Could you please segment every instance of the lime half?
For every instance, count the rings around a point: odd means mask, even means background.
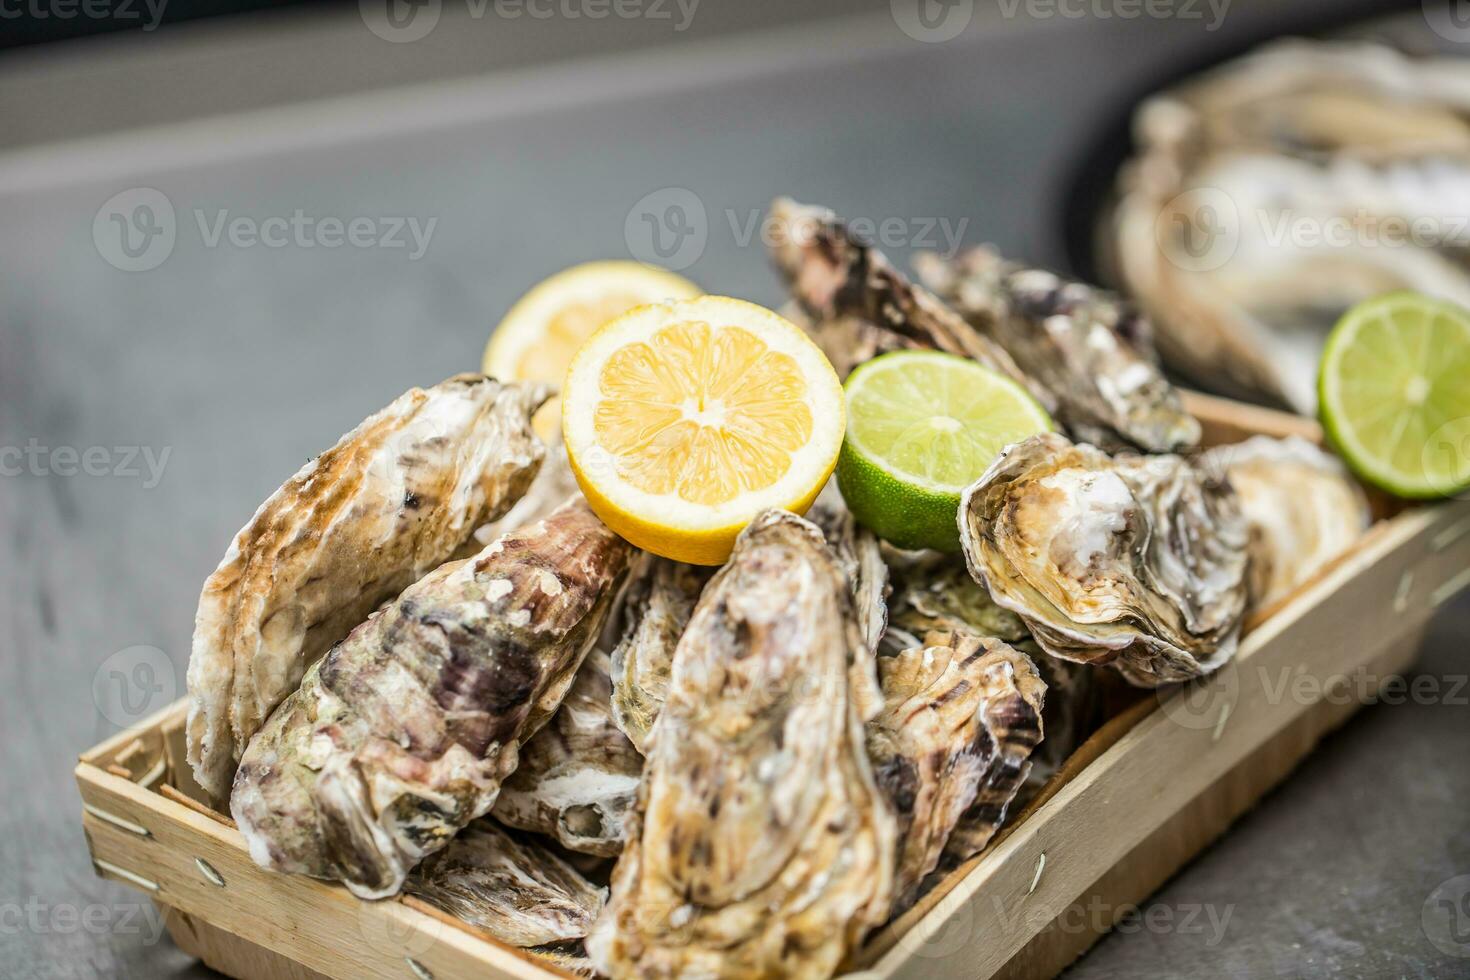
[[[1470,310],[1412,292],[1396,292],[1370,299],[1350,309],[1337,324],[1326,345],[1319,375],[1320,413],[1329,438],[1354,471],[1367,482],[1400,497],[1422,499],[1450,496],[1470,488]]]
[[[837,468],[838,487],[856,519],[898,548],[958,551],[957,512],[961,493],[988,468],[1005,446],[1054,427],[1048,413],[1017,383],[973,361],[936,351],[901,351],[880,356],[856,369],[846,383],[847,429]]]

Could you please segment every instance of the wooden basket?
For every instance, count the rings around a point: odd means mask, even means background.
[[[869,977],[961,978],[1050,977],[1062,969],[1285,777],[1327,732],[1344,721],[1387,679],[1411,665],[1431,613],[1470,583],[1470,500],[1398,510],[1378,500],[1379,519],[1358,545],[1286,601],[1256,617],[1235,661],[1212,677],[1165,696],[1145,696],[1098,731],[983,853],[953,872],[916,906],[873,936],[848,967]],[[179,702],[148,721],[86,752],[76,769],[86,834],[97,872],[151,893],[176,944],[218,971],[239,978],[530,978],[564,976],[556,969],[414,899],[361,902],[343,887],[258,869],[230,820],[205,806],[184,760],[184,702]],[[1193,394],[1189,406],[1204,424],[1207,444],[1229,443],[1256,433],[1321,437],[1314,424],[1294,417]]]

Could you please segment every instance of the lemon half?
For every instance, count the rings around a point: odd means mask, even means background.
[[[612,529],[636,545],[666,557],[699,564],[722,564],[738,534],[758,512],[773,506],[805,513],[834,469],[846,422],[841,386],[828,360],[802,330],[769,310],[741,300],[708,296],[639,307],[599,328],[573,358],[563,389],[563,433],[573,471],[592,508]]]
[[[665,269],[632,261],[597,261],[573,266],[542,281],[517,301],[492,333],[483,356],[482,372],[502,380],[535,381],[560,384],[576,351],[598,327],[634,307],[659,300],[691,298],[702,294],[697,285]],[[561,419],[558,404],[555,398],[540,410],[535,420],[538,433],[545,439],[554,435]]]

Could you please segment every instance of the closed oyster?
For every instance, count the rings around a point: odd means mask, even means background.
[[[879,540],[872,532],[857,523],[832,482],[824,490],[806,517],[822,530],[849,581],[859,628],[869,653],[876,653],[887,623],[888,567],[883,557]]]
[[[1033,753],[1043,738],[1043,701],[1048,689],[1031,658],[1018,650],[1002,644],[990,651],[982,681],[982,715],[988,738],[993,742],[989,764],[972,803],[962,814],[945,846],[945,862],[953,866],[982,851],[1005,822],[1009,808],[1027,778]]]
[[[626,848],[613,873],[611,898],[586,943],[599,970],[612,977],[828,977],[869,930],[889,915],[895,842],[893,818],[873,781],[850,671],[864,656],[845,577],[815,526],[785,511],[766,511],[742,533],[728,562],[705,589],[677,650],[668,697],[656,730]]]
[[[909,281],[882,253],[856,238],[831,211],[781,198],[771,204],[771,214],[779,233],[771,255],[788,283],[794,299],[807,316],[820,346],[830,350],[842,346],[823,336],[830,329],[839,329],[843,336],[856,330],[861,350],[877,353],[907,347],[931,348],[970,358],[1020,382],[1048,409],[1055,408],[1055,396],[1021,370],[1006,351],[976,330],[928,290]],[[840,375],[857,364],[841,357]]]
[[[1262,609],[1280,601],[1350,546],[1362,535],[1372,519],[1364,492],[1337,459],[1302,438],[1276,439],[1259,435],[1239,444],[1218,447],[1205,454],[1204,466],[1229,480],[1238,495],[1251,537],[1250,583],[1253,608]]]
[[[1043,433],[1010,447],[962,497],[960,516],[962,545],[972,575],[985,583],[996,602],[1021,616],[1042,648],[1054,656],[1085,663],[1112,664],[1133,684],[1151,687],[1209,674],[1232,656],[1238,643],[1247,596],[1246,576],[1248,531],[1230,484],[1206,480],[1192,461],[1172,455],[1113,458],[1089,445],[1074,445],[1056,433]]]
[[[1179,395],[1159,368],[1148,321],[1113,294],[1004,259],[991,248],[969,248],[949,262],[929,252],[914,259],[922,280],[978,330],[1005,349],[1021,369],[1056,396],[1056,418],[1075,439],[1109,450],[1135,448],[1148,452],[1173,452],[1196,445],[1200,436],[1200,424],[1184,410]]]
[[[490,819],[481,819],[468,826],[449,845],[420,864],[405,881],[404,891],[510,945],[525,948],[570,942],[584,937],[603,906],[607,890],[596,887],[555,854],[525,838],[512,836]]]
[[[642,771],[643,757],[613,721],[611,667],[608,654],[594,649],[584,661],[569,692],[549,722],[523,746],[515,772],[504,782],[492,814],[505,825],[548,835],[570,850],[607,857],[616,856],[622,849],[625,815],[632,805]]]
[[[610,669],[612,681],[611,710],[614,721],[639,752],[647,754],[649,736],[663,705],[667,692],[675,649],[709,575],[706,569],[645,553],[634,566],[622,605],[623,635],[612,652]]]
[[[991,637],[1011,643],[1030,639],[1030,632],[1019,616],[995,603],[983,585],[975,581],[961,557],[926,552],[907,558],[895,575],[896,585],[888,634],[885,638],[885,652],[896,653],[918,646],[927,634],[934,631],[966,631],[981,637]]]
[[[204,584],[197,611],[188,674],[191,703],[187,727],[187,756],[198,783],[218,800],[226,796],[241,752],[272,710],[297,688],[306,669],[385,601],[452,556],[478,526],[503,514],[528,489],[544,454],[530,427],[530,417],[550,393],[544,386],[503,384],[481,375],[460,375],[426,390],[413,388],[303,467],[265,502],[235,538],[220,565]]]
[[[1143,103],[1134,119],[1137,153],[1119,175],[1119,200],[1112,219],[1115,271],[1157,324],[1160,348],[1168,364],[1218,391],[1268,400],[1315,415],[1317,367],[1327,332],[1345,310],[1366,297],[1407,288],[1470,306],[1470,66],[1460,57],[1414,59],[1377,44],[1294,41],[1275,43]]]
[[[1024,787],[1014,801],[1022,806],[1055,775],[1072,755],[1107,719],[1104,684],[1109,678],[1093,667],[1047,655],[1034,640],[1029,639],[1013,644],[1016,650],[1027,655],[1035,666],[1047,690],[1041,719],[1045,737],[1031,757]]]
[[[474,533],[475,550],[491,543],[506,533],[537,522],[543,519],[580,491],[572,472],[564,444],[558,436],[546,449],[545,459],[537,475],[524,494],[500,519],[477,529]]]
[[[537,525],[506,535],[472,559],[439,567],[361,625],[308,672],[300,689],[288,698],[249,744],[236,777],[230,808],[255,860],[264,867],[342,881],[359,897],[380,898],[396,893],[412,867],[493,806],[503,781],[516,767],[519,748],[556,710],[598,633],[633,549],[604,526],[579,496]]]
[[[978,851],[1003,818],[1006,806],[1024,777],[1026,760],[1042,736],[1041,711],[1045,687],[1030,660],[1001,641],[962,632],[929,634],[924,645],[878,661],[884,700],[882,711],[867,725],[867,746],[877,782],[897,816],[899,840],[894,882],[895,908],[905,908],[917,898],[921,883],[937,866],[947,847],[961,860]]]

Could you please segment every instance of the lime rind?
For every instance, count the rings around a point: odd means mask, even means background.
[[[1470,488],[1470,339],[1470,313],[1450,303],[1409,292],[1395,292],[1366,301],[1345,313],[1326,343],[1318,382],[1321,420],[1330,440],[1357,474],[1367,482],[1406,499],[1428,499],[1456,495]]]
[[[836,469],[838,488],[856,519],[884,539],[901,548],[955,551],[959,548],[957,514],[961,492],[985,471],[1006,445],[1054,427],[1050,416],[1019,384],[977,363],[954,355],[930,351],[898,351],[878,357],[855,370],[844,387],[849,422]]]
[[[857,368],[847,380],[848,441],[876,466],[898,480],[946,494],[961,492],[1008,443],[1055,426],[1047,412],[1022,386],[974,361],[936,351],[899,351],[879,356]],[[977,472],[975,461],[985,461]]]

